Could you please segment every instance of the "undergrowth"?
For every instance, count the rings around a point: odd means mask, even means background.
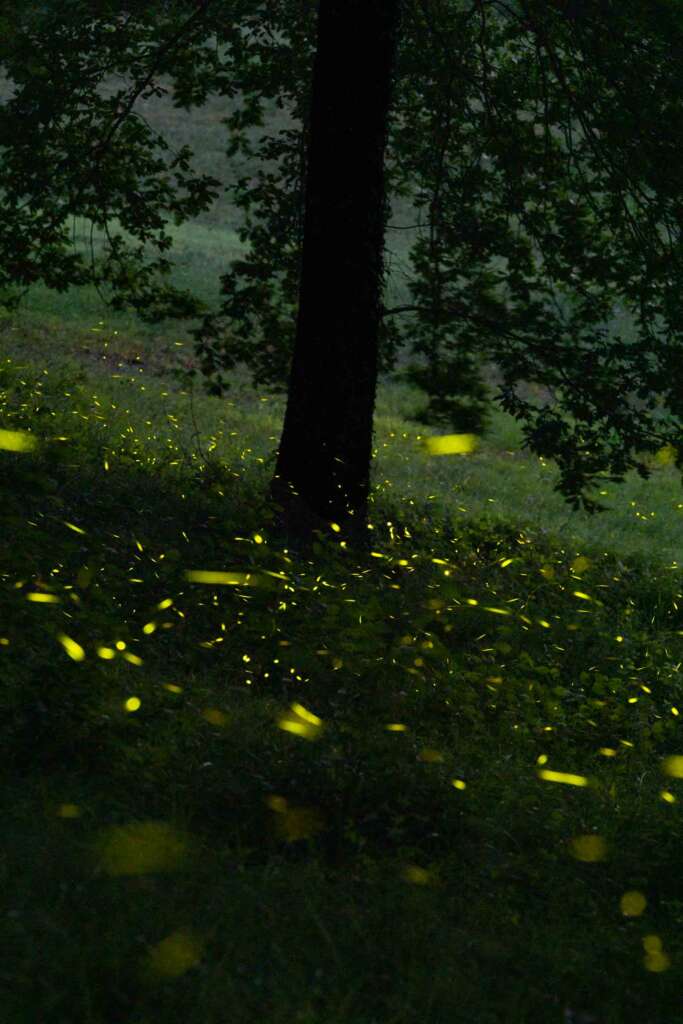
[[[683,890],[680,871],[680,731],[683,618],[679,565],[633,552],[569,543],[552,521],[545,531],[516,515],[515,494],[497,493],[499,511],[465,516],[448,501],[449,480],[436,498],[398,500],[375,472],[371,553],[352,555],[332,528],[305,562],[271,538],[265,493],[279,410],[243,394],[221,407],[196,397],[194,441],[177,413],[178,389],[161,379],[99,376],[68,363],[47,370],[8,358],[0,368],[2,555],[0,566],[1,729],[8,770],[2,792],[5,842],[2,978],[7,1022],[249,1022],[359,1024],[414,1022],[560,1022],[584,1010],[603,1022],[681,1022]],[[384,437],[408,444],[411,425],[396,409]],[[503,458],[492,444],[479,459]]]

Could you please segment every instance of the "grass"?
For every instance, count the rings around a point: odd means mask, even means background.
[[[681,827],[676,781],[662,773],[662,758],[678,752],[682,623],[675,480],[669,467],[656,470],[646,493],[630,480],[602,520],[570,516],[551,490],[553,471],[514,447],[513,424],[501,413],[473,456],[428,459],[408,414],[420,397],[386,381],[380,386],[373,467],[373,557],[358,566],[332,531],[309,564],[298,564],[269,539],[265,493],[283,414],[282,400],[257,396],[243,379],[225,401],[184,392],[172,375],[174,348],[160,346],[152,366],[130,338],[63,328],[20,313],[4,321],[1,387],[3,427],[41,438],[33,452],[2,452],[3,555],[0,570],[3,747],[10,766],[4,790],[6,912],[2,974],[7,1021],[268,1022],[560,1021],[565,1007],[592,1010],[601,1021],[677,1021],[680,1017]],[[187,570],[251,572],[250,582],[215,586],[187,580]],[[587,786],[542,778],[544,770],[578,776]],[[655,534],[658,558],[645,556]]]
[[[281,428],[285,400],[258,395],[242,372],[225,400],[185,391],[172,372],[189,350],[183,325],[142,326],[109,314],[87,289],[55,297],[35,287],[21,310],[0,322],[0,427],[39,439],[31,452],[0,451],[0,640],[2,745],[7,764],[3,788],[3,1021],[60,1024],[252,1024],[561,1023],[568,1011],[592,1013],[601,1024],[680,1024],[683,910],[681,793],[672,756],[682,754],[681,490],[673,469],[657,465],[649,483],[633,475],[606,496],[612,511],[597,517],[572,512],[552,489],[558,470],[521,450],[519,427],[499,409],[474,454],[429,459],[420,443],[419,393],[383,378],[378,395],[372,481],[373,554],[359,564],[333,531],[303,565],[272,541],[264,497]],[[207,279],[207,260],[219,268],[234,239],[229,209],[178,230],[189,285]],[[180,141],[182,114],[149,108]],[[239,574],[218,585],[187,578],[196,570]],[[219,149],[214,139],[200,151],[213,174]],[[216,108],[204,108],[207,134]]]

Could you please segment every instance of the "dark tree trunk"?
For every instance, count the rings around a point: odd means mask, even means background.
[[[284,425],[268,499],[282,510],[275,516],[274,529],[301,550],[309,545],[317,528],[329,535],[331,521],[339,524],[351,547],[364,547],[367,537],[367,512],[377,371],[381,292],[384,277],[383,250],[388,211],[385,192],[384,163],[398,33],[400,0],[320,0],[313,80],[302,261],[297,328]]]

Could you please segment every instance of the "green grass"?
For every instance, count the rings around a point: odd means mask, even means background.
[[[614,510],[599,519],[570,515],[551,490],[555,471],[515,448],[514,424],[501,413],[473,456],[427,458],[408,415],[420,397],[385,380],[380,387],[373,466],[373,554],[360,566],[331,530],[310,564],[299,564],[269,538],[265,494],[282,423],[283,400],[260,397],[240,378],[225,400],[184,393],[171,375],[173,347],[137,356],[134,339],[63,327],[22,314],[5,319],[0,387],[2,429],[28,430],[41,440],[34,452],[3,452],[0,597],[3,747],[10,767],[3,790],[5,904],[1,974],[7,1022],[268,1022],[561,1021],[564,1006],[594,1011],[600,1021],[683,1021],[679,1008],[683,890],[680,878],[681,822],[676,780],[662,773],[662,757],[680,751],[682,621],[675,478],[658,468],[644,493],[633,480],[613,494]],[[252,573],[249,583],[220,586],[189,582],[185,573],[196,569]],[[639,916],[623,915],[619,901],[632,890],[648,901]],[[542,767],[590,780],[582,787],[539,777]],[[602,842],[582,860],[572,841],[595,833]],[[86,657],[73,661],[59,636],[80,644]],[[648,956],[642,942],[659,936],[664,956]],[[629,501],[656,515],[639,520]],[[296,717],[295,703],[323,724]]]
[[[611,1024],[680,1024],[682,963],[681,785],[663,771],[663,757],[682,753],[681,487],[669,466],[609,488],[610,512],[595,517],[573,512],[553,490],[558,470],[522,450],[518,425],[499,409],[473,455],[428,458],[414,416],[426,400],[417,392],[383,378],[378,395],[372,479],[373,553],[358,564],[333,531],[303,565],[272,540],[265,496],[282,425],[284,399],[259,395],[241,371],[225,400],[183,391],[171,371],[191,353],[183,324],[139,325],[131,317],[110,315],[87,288],[54,295],[35,287],[21,311],[0,321],[0,429],[31,432],[40,440],[33,452],[0,451],[0,729],[4,757],[1,961],[4,1022],[66,1024],[253,1024],[562,1023],[566,1006]],[[220,205],[178,233],[186,284],[207,289],[234,244],[234,212]],[[203,169],[220,177],[219,101],[190,118],[150,102],[148,112],[178,142],[196,131]],[[187,580],[188,569],[249,574],[249,580],[217,586]],[[543,770],[585,778],[587,786],[540,775]],[[638,915],[631,910],[633,891],[647,901]]]

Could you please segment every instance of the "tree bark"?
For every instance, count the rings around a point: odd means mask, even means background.
[[[303,253],[297,325],[284,424],[268,500],[277,507],[273,529],[300,550],[308,548],[318,528],[329,535],[331,522],[336,522],[351,547],[367,546],[367,515],[384,264],[384,235],[389,213],[386,199],[384,165],[400,15],[400,0],[320,0],[313,76],[309,150],[306,180]]]

